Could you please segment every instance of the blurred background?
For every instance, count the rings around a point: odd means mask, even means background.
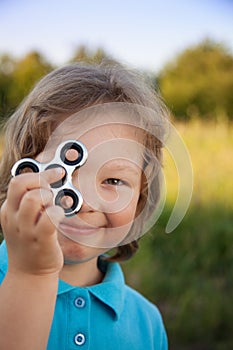
[[[160,308],[167,330],[171,350],[226,350],[233,349],[233,211],[233,97],[233,0],[176,0],[172,1],[146,0],[142,1],[124,0],[113,1],[43,0],[36,2],[25,0],[0,0],[0,120],[2,125],[39,78],[53,69],[66,63],[80,60],[90,63],[95,63],[107,58],[142,72],[152,83],[155,89],[160,92],[171,111],[173,123],[179,131],[187,146],[191,157],[194,173],[194,191],[189,209],[181,224],[170,234],[165,234],[165,228],[175,202],[177,191],[177,175],[175,166],[167,153],[165,156],[164,165],[168,192],[164,210],[154,228],[142,238],[140,252],[129,262],[123,264],[127,282],[142,293]],[[4,146],[4,136],[1,128],[0,144]]]

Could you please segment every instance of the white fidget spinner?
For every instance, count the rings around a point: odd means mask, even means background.
[[[72,175],[75,170],[80,167],[86,162],[88,155],[87,149],[82,143],[75,140],[69,140],[61,143],[58,147],[56,151],[55,156],[50,162],[46,163],[41,163],[33,159],[29,158],[23,158],[16,162],[12,168],[11,173],[13,177],[21,174],[27,172],[39,172],[53,168],[61,167],[65,170],[65,174],[62,179],[54,183],[50,184],[52,191],[54,195],[54,204],[62,207],[67,217],[75,215],[81,208],[83,203],[83,199],[81,193],[73,186],[72,181]],[[75,150],[78,156],[73,160],[69,159],[67,152],[70,150]],[[67,197],[72,200],[68,201],[66,199]],[[69,207],[66,203],[70,203]]]

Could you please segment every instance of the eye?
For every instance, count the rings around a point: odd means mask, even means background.
[[[120,186],[125,185],[125,182],[119,179],[115,178],[108,178],[110,179],[106,179],[104,182],[104,184],[106,184],[114,186]]]

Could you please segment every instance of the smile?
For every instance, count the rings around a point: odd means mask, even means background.
[[[84,236],[88,236],[93,235],[98,233],[99,231],[104,229],[104,227],[96,227],[88,225],[72,225],[65,223],[61,223],[59,226],[59,231],[65,235],[67,235],[70,237]]]

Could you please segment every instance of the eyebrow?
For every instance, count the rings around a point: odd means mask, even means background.
[[[135,169],[140,167],[136,165],[134,166],[129,165],[125,164],[119,163],[118,164],[114,162],[115,163],[107,164],[105,166],[106,168],[112,170],[120,171],[124,171],[131,172],[133,174],[134,174],[138,175],[138,171]]]

